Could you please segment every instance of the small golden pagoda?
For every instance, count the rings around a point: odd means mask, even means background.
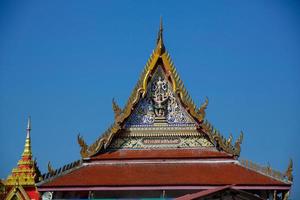
[[[18,162],[17,167],[13,169],[11,174],[8,177],[4,183],[7,193],[5,199],[9,200],[10,199],[39,199],[39,195],[36,188],[36,183],[38,180],[39,175],[40,177],[40,172],[37,166],[36,160],[33,160],[31,146],[31,139],[30,135],[31,129],[31,119],[29,116],[28,120],[26,132],[26,137],[24,149],[21,159]]]

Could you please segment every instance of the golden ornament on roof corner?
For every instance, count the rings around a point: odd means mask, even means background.
[[[115,121],[117,122],[119,117],[122,112],[122,109],[119,107],[114,98],[112,100],[112,106],[114,113]]]
[[[55,171],[52,166],[49,160],[47,167],[48,169],[48,171],[51,175],[55,175]]]
[[[80,144],[81,150],[81,152],[80,150],[81,155],[83,158],[88,156],[87,151],[88,146],[85,142],[82,136],[79,135],[81,134],[78,134],[77,139],[79,146]]]
[[[288,181],[292,182],[293,180],[293,173],[292,175],[293,169],[293,161],[294,160],[290,159],[288,167],[285,174],[288,180]]]

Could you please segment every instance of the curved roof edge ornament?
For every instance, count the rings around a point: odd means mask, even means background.
[[[88,157],[88,146],[84,140],[82,136],[81,137],[79,133],[77,137],[78,144],[79,144],[81,148],[80,153],[83,159],[84,158]]]
[[[54,176],[55,175],[55,171],[52,166],[50,162],[50,160],[47,165],[47,168],[50,175],[51,173],[51,176]]]
[[[122,112],[122,110],[116,102],[114,98],[112,100],[112,109],[113,107],[115,121],[118,122],[119,120],[118,119],[120,116]]]
[[[208,106],[209,101],[208,97],[205,97],[205,102],[200,106],[199,111],[198,111],[202,119],[201,121],[203,121],[206,115],[206,110]]]
[[[292,175],[293,169],[293,161],[291,158],[289,161],[289,164],[285,174],[288,180],[288,181],[293,182],[293,173]]]
[[[234,155],[238,157],[240,156],[241,148],[242,141],[243,141],[244,134],[241,130],[239,137],[236,141],[234,147],[234,151],[235,151]]]

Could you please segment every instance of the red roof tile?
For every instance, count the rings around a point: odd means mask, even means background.
[[[282,185],[286,186],[287,184],[243,167],[238,164],[231,162],[189,162],[169,163],[162,161],[158,165],[158,163],[125,162],[119,161],[104,164],[100,162],[83,166],[68,173],[54,178],[50,181],[43,184],[39,187],[64,187],[107,186],[174,186],[195,185],[199,186],[206,185],[271,185]]]

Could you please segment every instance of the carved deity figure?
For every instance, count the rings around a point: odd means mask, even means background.
[[[152,87],[152,99],[154,102],[154,112],[156,117],[165,117],[166,103],[169,97],[169,93],[168,84],[166,80],[165,80],[161,78],[163,77],[159,76],[157,81],[153,82]]]

